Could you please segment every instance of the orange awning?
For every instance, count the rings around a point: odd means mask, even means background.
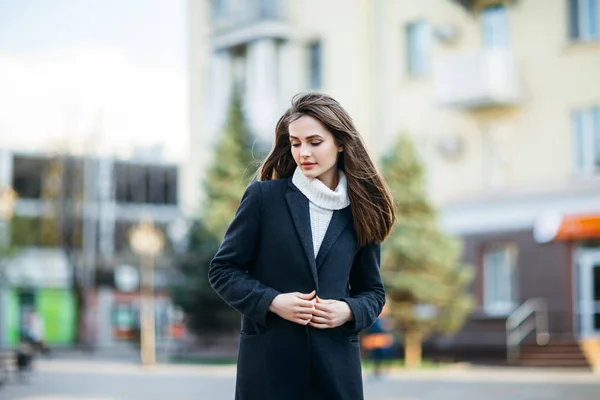
[[[585,214],[567,215],[563,217],[562,222],[556,235],[554,240],[573,240],[593,238],[600,238],[600,213],[591,213]]]
[[[538,242],[546,242],[562,240],[578,240],[594,238],[600,238],[600,212],[589,212],[591,213],[571,214],[563,215],[556,213],[547,214],[539,218],[534,227],[534,236]]]

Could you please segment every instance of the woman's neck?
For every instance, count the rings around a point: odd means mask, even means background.
[[[315,205],[326,210],[339,210],[349,206],[349,201],[347,189],[347,183],[345,175],[342,171],[338,171],[337,176],[338,181],[334,190],[330,189],[324,182],[317,178],[315,179],[309,178],[304,175],[300,167],[297,167],[292,178],[292,182],[309,201]]]
[[[322,183],[326,185],[329,189],[334,190],[337,188],[339,182],[339,178],[338,169],[334,167],[317,177],[316,179],[320,180]]]

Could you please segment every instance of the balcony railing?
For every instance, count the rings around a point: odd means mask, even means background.
[[[513,105],[518,103],[522,97],[522,93],[515,55],[509,49],[486,49],[477,52],[458,55],[443,60],[436,66],[435,85],[436,103],[445,106],[463,108],[478,108]]]
[[[282,0],[245,0],[247,1],[237,3],[237,7],[225,7],[217,11],[213,10],[213,26],[214,32],[218,34],[242,28],[246,28],[250,26],[264,22],[282,21],[284,17]]]
[[[211,22],[213,38],[212,44],[214,49],[224,49],[246,44],[259,39],[268,38],[286,40],[290,34],[290,28],[285,20],[283,2],[279,0],[248,0],[236,3],[230,3],[224,0],[223,7],[217,10],[213,8],[213,17]]]

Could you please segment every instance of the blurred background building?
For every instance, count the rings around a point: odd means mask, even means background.
[[[49,345],[73,345],[79,333],[84,341],[99,346],[111,346],[115,340],[133,338],[139,312],[139,283],[138,258],[130,249],[128,232],[142,220],[151,217],[157,227],[169,233],[169,225],[179,219],[178,186],[179,167],[175,164],[134,158],[122,160],[85,154],[77,155],[11,151],[4,147],[0,159],[2,173],[0,185],[12,187],[19,196],[10,225],[10,244],[21,249],[5,267],[6,286],[3,291],[2,336],[8,345],[17,344],[27,312],[37,310],[45,322],[45,336]],[[173,250],[169,247],[156,262],[155,285],[158,292],[157,319],[159,327],[166,327],[170,303],[165,289],[172,283]],[[78,331],[78,317],[82,319]]]
[[[596,0],[451,1],[447,0],[312,1],[256,0],[191,0],[190,5],[190,51],[191,147],[197,152],[191,167],[201,175],[223,122],[234,84],[241,87],[246,114],[256,138],[256,149],[269,148],[276,122],[296,92],[315,90],[333,95],[350,112],[374,156],[382,156],[395,135],[406,133],[413,137],[427,170],[429,195],[442,210],[442,227],[466,240],[464,259],[476,267],[477,275],[472,288],[478,307],[460,334],[435,341],[436,348],[486,358],[505,355],[508,317],[512,315],[520,321],[543,311],[533,299],[542,299],[547,306],[552,336],[562,355],[546,357],[541,362],[568,365],[586,364],[575,341],[600,336],[600,83],[597,76],[600,69],[600,11]],[[195,187],[189,196],[202,199],[201,187]],[[540,362],[537,354],[523,354],[532,363]]]

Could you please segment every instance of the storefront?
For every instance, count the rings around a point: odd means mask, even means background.
[[[88,293],[88,302],[90,306],[88,313],[88,323],[91,334],[90,339],[99,347],[108,348],[116,345],[120,342],[137,340],[140,326],[140,307],[141,303],[138,268],[127,265],[122,265],[110,271],[98,271],[97,282],[104,282]],[[165,269],[157,269],[155,273],[154,316],[156,337],[157,343],[168,338],[169,332],[173,325],[175,309],[168,293],[169,271]]]
[[[62,250],[30,248],[21,252],[7,264],[6,274],[8,283],[7,287],[3,292],[2,308],[0,315],[3,315],[2,334],[9,346],[17,345],[26,323],[26,318],[29,313],[36,312],[43,322],[44,340],[50,345],[68,345],[74,343],[76,327],[76,304],[71,289],[71,270],[67,259]]]
[[[574,330],[581,339],[594,338],[600,338],[600,213],[587,212],[589,213],[576,213],[563,215],[558,213],[544,215],[537,221],[534,232],[536,240],[541,243],[558,242],[572,243],[572,257],[573,261],[572,270]]]

